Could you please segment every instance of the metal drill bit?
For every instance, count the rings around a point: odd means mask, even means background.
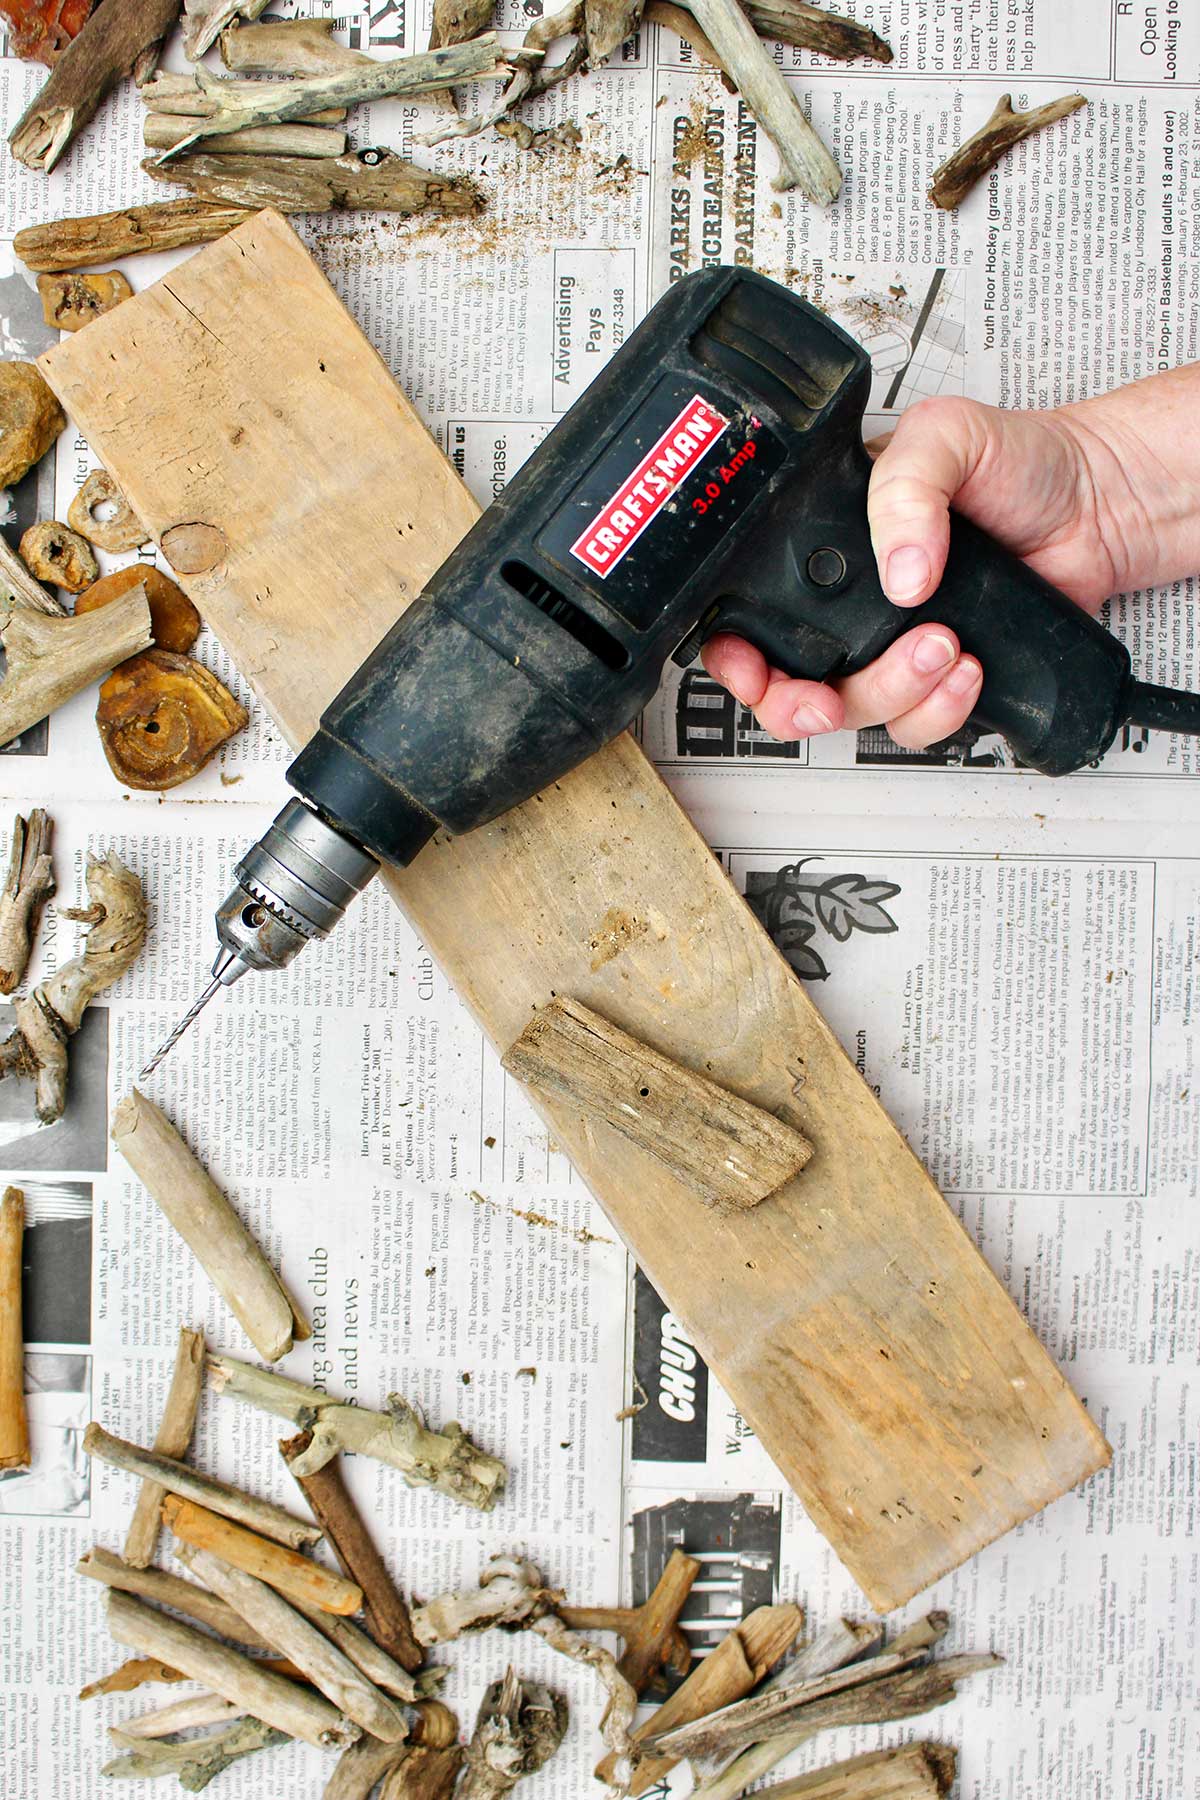
[[[181,1021],[177,1024],[161,1047],[140,1072],[138,1079],[145,1080],[159,1065],[185,1032],[190,1027],[204,1007],[222,985],[219,977],[214,977]]]

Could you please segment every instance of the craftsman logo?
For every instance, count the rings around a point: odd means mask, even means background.
[[[728,427],[731,422],[696,394],[571,546],[571,553],[602,579],[608,575]]]
[[[634,1287],[634,1373],[649,1402],[638,1410],[632,1422],[632,1454],[636,1460],[703,1464],[707,1459],[708,1370],[680,1320],[668,1309],[641,1271],[636,1271]]]

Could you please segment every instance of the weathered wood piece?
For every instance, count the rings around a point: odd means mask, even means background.
[[[270,1648],[267,1642],[222,1601],[203,1588],[155,1566],[139,1568],[129,1564],[114,1553],[94,1545],[76,1563],[76,1572],[80,1575],[171,1609],[244,1647],[259,1650]]]
[[[255,1718],[244,1718],[220,1731],[167,1745],[153,1740],[144,1740],[117,1727],[110,1727],[110,1735],[124,1753],[101,1766],[102,1776],[120,1779],[156,1779],[174,1773],[184,1791],[198,1792],[233,1763],[254,1752],[290,1741],[287,1735]]]
[[[561,1604],[564,1595],[558,1590],[547,1588],[536,1564],[501,1554],[492,1556],[482,1572],[477,1587],[453,1591],[417,1605],[413,1611],[413,1630],[419,1644],[427,1646],[452,1642],[463,1636],[497,1627],[524,1627]]]
[[[321,1540],[320,1528],[291,1514],[274,1503],[246,1493],[198,1469],[109,1434],[97,1422],[91,1422],[84,1433],[83,1447],[86,1454],[140,1478],[154,1480],[171,1494],[190,1501],[292,1549],[303,1549]]]
[[[127,1660],[105,1675],[92,1681],[80,1689],[77,1697],[81,1701],[117,1693],[131,1692],[143,1685],[163,1684],[172,1685],[187,1679],[186,1674],[155,1656],[147,1656]]]
[[[240,17],[250,21],[256,20],[265,9],[269,0],[184,0],[184,53],[192,60],[199,58],[216,42],[218,37]]]
[[[759,35],[842,61],[864,58],[886,64],[893,60],[892,48],[871,29],[853,20],[806,3],[802,0],[742,0],[743,7]]]
[[[11,834],[8,872],[0,896],[0,993],[10,994],[19,986],[25,972],[44,903],[55,891],[51,851],[53,821],[43,808],[33,808],[27,817],[15,814]]]
[[[557,997],[535,1015],[501,1060],[505,1069],[532,1089],[560,1098],[587,1118],[599,1118],[664,1164],[681,1183],[694,1189],[707,1206],[751,1208],[801,1172],[812,1155],[812,1147],[794,1127],[630,1036],[575,1000]],[[602,942],[597,955],[607,955],[610,947]]]
[[[194,1561],[190,1550],[218,1556],[225,1564],[279,1590],[283,1594],[334,1614],[349,1615],[360,1608],[362,1597],[359,1587],[298,1551],[262,1536],[206,1508],[169,1494],[163,1503],[163,1522],[181,1544],[188,1546],[190,1554],[179,1556],[190,1568]],[[194,1572],[211,1587],[199,1563]],[[228,1599],[220,1587],[212,1589]]]
[[[108,672],[120,661],[150,645],[150,613],[142,589],[133,589],[116,604],[84,617],[52,616],[18,602],[0,600],[0,634],[6,658],[6,671],[0,686],[0,744],[7,743]]]
[[[934,173],[928,195],[934,204],[945,211],[955,209],[971,190],[1002,158],[1017,143],[1068,116],[1088,104],[1086,96],[1075,94],[1023,111],[1013,111],[1010,95],[1003,95],[985,124],[944,161]]]
[[[387,1414],[339,1401],[317,1389],[223,1355],[213,1355],[207,1363],[214,1392],[228,1394],[311,1431],[312,1441],[306,1450],[292,1459],[292,1473],[298,1477],[321,1469],[338,1451],[367,1455],[400,1470],[409,1486],[431,1486],[462,1504],[489,1511],[505,1486],[505,1466],[476,1445],[456,1421],[435,1432],[427,1427],[412,1404],[396,1393],[388,1396]]]
[[[334,19],[330,18],[296,17],[228,27],[220,35],[220,51],[225,67],[233,71],[294,76],[333,73],[343,69],[368,65],[376,60],[368,54],[344,45],[333,36]]]
[[[24,1391],[24,1354],[22,1297],[23,1244],[25,1220],[24,1194],[21,1189],[9,1186],[0,1199],[0,1471],[19,1471],[30,1467],[31,1451]]]
[[[623,1792],[632,1774],[635,1755],[631,1732],[638,1705],[637,1692],[621,1672],[611,1652],[570,1630],[555,1612],[548,1612],[531,1622],[529,1628],[560,1654],[591,1667],[599,1679],[608,1699],[600,1723],[600,1734],[608,1752],[616,1786]]]
[[[148,111],[160,115],[211,117],[221,105],[251,100],[260,101],[276,93],[290,91],[290,82],[268,83],[213,77],[206,70],[190,74],[160,72],[139,87],[138,98]],[[346,108],[324,108],[304,117],[304,124],[340,124],[346,120]]]
[[[201,1693],[122,1721],[119,1727],[123,1739],[155,1739],[198,1727],[227,1722],[241,1715],[240,1706],[217,1695]]]
[[[538,1102],[550,1127],[695,1345],[877,1608],[897,1606],[1108,1461],[1103,1439],[722,869],[633,741],[625,736],[528,805],[464,838],[430,844],[408,871],[383,878],[490,1037],[505,1048],[553,993],[570,993],[630,1033],[771,1112],[791,1111],[816,1152],[803,1177],[762,1206],[729,1218],[704,1207],[644,1151],[554,1102]],[[206,521],[229,549],[184,584],[291,746],[304,745],[326,705],[474,521],[478,509],[286,223],[265,214],[40,359],[50,383],[159,539],[185,522]],[[590,946],[607,912],[625,926],[600,969]],[[252,445],[228,448],[248,405],[259,422]],[[316,496],[297,516],[295,492]]]
[[[869,1752],[810,1772],[764,1791],[763,1800],[944,1800],[954,1782],[958,1756],[953,1746],[919,1742]]]
[[[190,656],[155,647],[118,665],[101,685],[94,719],[105,758],[119,783],[137,791],[164,792],[193,778],[229,739],[246,725],[250,714],[209,668]]]
[[[190,1446],[200,1398],[203,1389],[205,1345],[202,1330],[181,1326],[172,1376],[159,1428],[154,1439],[153,1451],[177,1459],[184,1458]],[[141,1486],[123,1550],[124,1561],[134,1568],[145,1568],[152,1562],[157,1543],[162,1505],[168,1491],[155,1481],[147,1480]]]
[[[691,1660],[690,1645],[678,1626],[679,1615],[701,1570],[701,1564],[676,1547],[667,1561],[663,1572],[647,1600],[638,1608],[583,1608],[562,1606],[557,1609],[564,1623],[573,1630],[595,1630],[617,1632],[626,1642],[618,1667],[622,1675],[640,1695],[667,1663],[679,1674],[686,1674]]]
[[[379,151],[375,162],[365,162],[357,152],[320,158],[265,155],[198,154],[176,157],[167,164],[146,160],[141,166],[152,178],[183,185],[204,201],[255,208],[270,207],[285,213],[355,210],[385,211],[410,216],[429,211],[448,215],[475,214],[485,205],[482,193],[469,178],[425,170],[390,151]]]
[[[467,1751],[465,1771],[457,1792],[459,1800],[502,1800],[524,1776],[538,1771],[560,1747],[570,1718],[565,1698],[540,1684],[520,1679],[510,1664],[503,1677],[489,1684],[480,1703],[475,1726]]]
[[[59,600],[35,579],[21,559],[4,538],[0,535],[0,605],[7,607],[20,605],[53,618],[67,618],[66,610]],[[58,408],[59,416],[65,425],[65,416]]]
[[[13,156],[31,170],[51,172],[73,139],[85,128],[112,87],[151,57],[179,14],[180,0],[124,0],[115,7],[99,6],[56,61],[49,78],[8,135]]]
[[[658,24],[673,32],[690,45],[699,59],[720,72],[726,92],[737,93],[736,86],[726,72],[715,50],[690,12],[681,5],[674,4],[674,0],[648,0],[643,16],[647,23]]]
[[[245,1712],[280,1731],[320,1747],[344,1747],[358,1740],[360,1729],[323,1696],[268,1669],[179,1620],[159,1612],[127,1594],[113,1590],[107,1597],[107,1623],[117,1642],[147,1654],[162,1657],[189,1678],[242,1707]]]
[[[41,62],[51,69],[68,42],[79,32],[93,8],[94,0],[0,0],[0,19],[9,30],[9,54],[25,60]]]
[[[185,196],[173,200],[76,218],[54,220],[17,231],[13,241],[14,252],[31,270],[46,272],[66,271],[113,259],[211,242],[246,222],[254,213],[245,207],[214,206]]]
[[[233,1207],[160,1109],[136,1088],[117,1105],[112,1117],[111,1140],[179,1235],[186,1242],[259,1353],[270,1362],[291,1350],[294,1339],[308,1337],[308,1327],[269,1261]],[[101,618],[113,608],[105,608],[93,616]]]
[[[412,1706],[438,1690],[448,1671],[443,1667],[433,1666],[414,1677],[359,1626],[347,1618],[320,1610],[293,1598],[292,1604],[376,1686]]]
[[[441,1749],[414,1747],[386,1773],[380,1785],[378,1800],[451,1800],[463,1759],[463,1750],[457,1746]],[[326,1795],[333,1796],[332,1783]]]
[[[338,158],[345,154],[348,141],[346,131],[307,123],[265,126],[234,132],[208,140],[207,149],[214,153],[264,155],[307,158]],[[143,143],[150,149],[171,149],[191,134],[193,119],[183,114],[149,112],[143,122]]]
[[[312,1448],[312,1432],[306,1429],[279,1444],[281,1454],[293,1474],[344,1574],[361,1588],[366,1624],[376,1642],[410,1673],[420,1668],[425,1657],[413,1634],[409,1611],[343,1480],[339,1458],[334,1458],[309,1474],[299,1474],[293,1465]]]

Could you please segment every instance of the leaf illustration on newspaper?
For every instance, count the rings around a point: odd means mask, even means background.
[[[847,874],[830,878],[820,886],[816,896],[817,913],[823,926],[839,942],[846,941],[855,929],[870,933],[887,933],[896,931],[897,925],[881,903],[897,895],[901,889],[895,884],[870,880],[858,874]]]
[[[845,942],[855,930],[870,934],[896,933],[899,926],[883,904],[901,893],[899,885],[852,872],[818,876],[808,868],[820,858],[803,858],[772,873],[753,871],[747,881],[746,897],[779,949],[802,980],[828,980],[831,970],[813,943],[819,928],[837,943]]]

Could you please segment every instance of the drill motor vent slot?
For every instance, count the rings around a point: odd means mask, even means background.
[[[693,354],[706,366],[741,383],[795,429],[808,430],[855,365],[850,355],[839,355],[836,346],[826,342],[806,344],[790,319],[787,336],[781,331],[779,306],[751,283],[739,283],[713,311],[690,343]]]
[[[627,667],[630,660],[629,651],[613,634],[524,563],[508,560],[501,566],[501,575],[506,583],[571,636],[609,669],[618,671]]]

